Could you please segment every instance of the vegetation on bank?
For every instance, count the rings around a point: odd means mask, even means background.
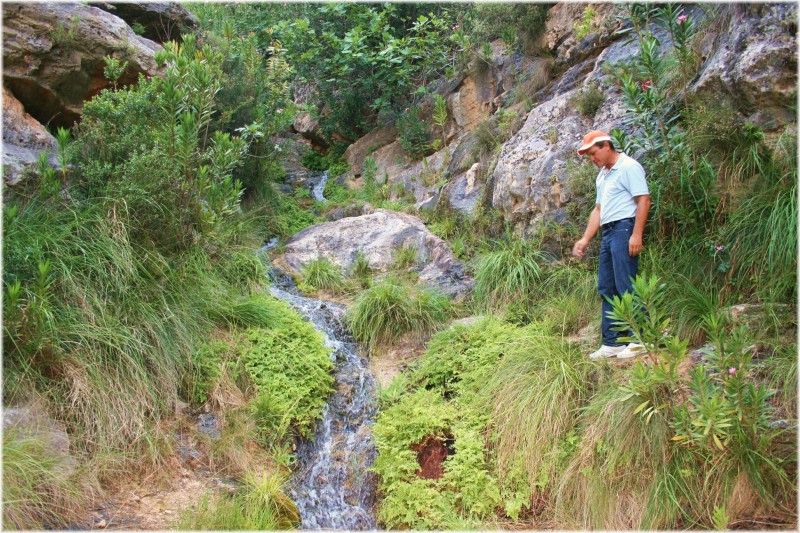
[[[285,238],[320,219],[325,210],[365,202],[388,209],[413,210],[413,198],[381,182],[374,159],[366,157],[360,188],[350,189],[334,178],[347,171],[341,139],[355,139],[379,123],[396,122],[408,155],[416,159],[435,150],[447,115],[418,113],[419,105],[444,77],[489,68],[487,43],[496,38],[529,54],[548,10],[545,4],[194,4],[204,35],[167,46],[157,59],[166,66],[164,77],[117,88],[118,66],[108,60],[106,73],[116,85],[85,105],[84,118],[74,132],[58,131],[58,169],[45,165],[4,199],[4,406],[34,404],[66,428],[75,466],[47,456],[43,437],[4,431],[4,524],[16,528],[64,527],[74,522],[105,483],[136,469],[164,470],[174,446],[168,424],[177,400],[222,413],[223,437],[207,444],[210,467],[244,481],[233,497],[210,494],[180,520],[181,529],[280,529],[297,525],[296,509],[283,491],[295,437],[307,438],[331,388],[331,360],[318,335],[293,310],[265,293],[265,266],[252,251],[268,237]],[[413,287],[416,249],[398,249],[391,277],[375,279],[363,255],[346,274],[323,259],[305,266],[301,290],[324,290],[355,297],[348,316],[354,335],[371,349],[409,334],[428,341],[426,355],[381,392],[375,470],[380,475],[379,521],[390,528],[463,529],[509,526],[627,529],[755,527],[796,523],[796,311],[797,171],[795,130],[769,134],[743,121],[723,102],[694,101],[685,90],[701,62],[695,48],[705,23],[673,6],[631,5],[624,14],[643,53],[606,69],[624,94],[631,134],[613,133],[618,147],[637,156],[647,170],[655,204],[636,295],[617,303],[617,317],[650,352],[630,367],[589,362],[580,337],[597,319],[594,265],[561,260],[578,235],[591,203],[569,206],[575,225],[547,226],[522,239],[483,201],[472,220],[441,206],[420,215],[475,275],[473,296],[457,306],[435,291]],[[309,150],[301,159],[308,170],[328,170],[327,205],[317,205],[302,190],[288,196],[272,186],[285,179],[280,137],[300,110],[319,117],[329,146],[327,154]],[[491,160],[522,120],[517,111],[503,110],[478,129],[475,157]],[[570,189],[591,194],[595,169],[570,161]],[[291,79],[317,82],[299,110],[289,96]],[[553,62],[541,57],[541,76],[519,85],[527,96],[546,83]],[[576,102],[584,116],[596,112],[602,88],[594,87]],[[446,456],[437,474],[425,473],[419,460],[427,449]],[[671,47],[663,48],[650,31],[656,26],[670,34]],[[435,333],[455,315],[482,315]],[[729,307],[747,303],[751,310],[735,320]],[[592,17],[587,14],[580,31],[591,31]],[[445,174],[431,177],[431,183],[446,184]]]

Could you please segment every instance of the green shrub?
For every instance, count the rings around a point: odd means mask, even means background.
[[[348,313],[352,333],[359,341],[364,342],[371,348],[380,343],[390,343],[405,333],[411,332],[420,335],[430,332],[439,324],[446,319],[450,311],[450,303],[447,297],[432,289],[410,289],[402,285],[398,281],[389,279],[374,285],[359,295],[355,303]]]
[[[341,203],[346,202],[351,199],[351,194],[349,190],[336,179],[331,178],[326,182],[323,194],[326,200],[333,203]]]
[[[301,270],[304,283],[316,289],[338,290],[342,287],[343,281],[343,276],[340,268],[325,257],[320,257],[303,265]]]
[[[327,170],[329,166],[329,162],[323,154],[316,150],[309,150],[304,153],[301,159],[301,162],[303,166],[310,170],[319,171]]]
[[[415,107],[414,109],[405,111],[397,120],[397,127],[399,134],[399,141],[404,152],[413,160],[419,160],[430,152],[430,127],[419,117],[419,109]]]
[[[193,405],[203,405],[209,398],[209,394],[218,381],[221,375],[224,354],[231,348],[227,343],[219,341],[200,344],[191,354],[189,364],[182,381],[185,392],[184,397]]]
[[[356,279],[363,288],[367,288],[371,285],[372,275],[373,274],[372,269],[367,258],[362,251],[357,252],[354,260],[351,266],[350,276]]]
[[[578,109],[581,115],[588,118],[592,118],[602,106],[605,101],[605,94],[596,84],[590,84],[590,85],[576,94],[573,101],[574,104]]]
[[[282,311],[272,329],[254,328],[247,332],[247,341],[241,348],[242,361],[247,372],[256,386],[258,393],[252,404],[252,411],[256,418],[261,438],[266,442],[278,442],[291,435],[310,436],[313,432],[315,420],[320,416],[333,381],[330,374],[333,364],[318,332],[285,303],[276,300],[276,305]]]

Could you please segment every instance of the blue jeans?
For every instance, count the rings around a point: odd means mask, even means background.
[[[602,302],[602,327],[603,345],[612,346],[620,346],[624,344],[617,339],[621,337],[630,336],[632,332],[618,331],[611,330],[613,324],[607,313],[612,310],[612,306],[606,299],[621,295],[632,290],[632,279],[636,277],[638,269],[638,257],[630,257],[629,252],[629,241],[634,225],[634,218],[628,218],[606,224],[602,227],[602,238],[600,249],[598,275],[598,289]]]

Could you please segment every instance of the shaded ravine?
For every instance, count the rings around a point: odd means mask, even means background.
[[[376,452],[372,437],[372,428],[377,410],[374,401],[376,388],[374,379],[369,370],[368,362],[356,353],[356,345],[343,321],[344,307],[335,304],[295,295],[290,279],[283,278],[275,281],[270,289],[271,294],[293,306],[325,337],[325,344],[330,347],[335,364],[335,390],[324,410],[322,419],[318,423],[313,440],[303,441],[298,445],[296,473],[293,477],[290,494],[299,509],[302,529],[331,529],[364,530],[377,528],[374,514],[376,475],[368,470],[375,460]]]

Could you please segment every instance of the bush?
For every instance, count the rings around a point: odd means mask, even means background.
[[[450,311],[450,303],[447,297],[432,289],[410,289],[402,285],[397,280],[383,280],[360,294],[348,314],[352,333],[358,341],[364,342],[371,348],[379,344],[392,342],[405,333],[412,332],[419,336],[430,332],[439,324],[446,319]]]
[[[431,136],[430,127],[420,118],[419,109],[415,107],[414,109],[407,110],[397,119],[397,127],[399,134],[399,141],[404,152],[413,160],[418,160],[431,152],[430,145]]]
[[[313,433],[315,421],[320,417],[333,381],[330,371],[334,366],[320,334],[285,303],[276,300],[274,305],[282,311],[272,329],[254,328],[247,332],[247,341],[241,348],[241,354],[245,369],[257,388],[258,394],[251,405],[262,440],[269,443],[279,442],[290,436],[297,435],[308,438]]]
[[[605,94],[596,84],[590,84],[588,87],[582,90],[575,95],[573,102],[578,109],[581,115],[588,118],[594,117],[605,101]]]

